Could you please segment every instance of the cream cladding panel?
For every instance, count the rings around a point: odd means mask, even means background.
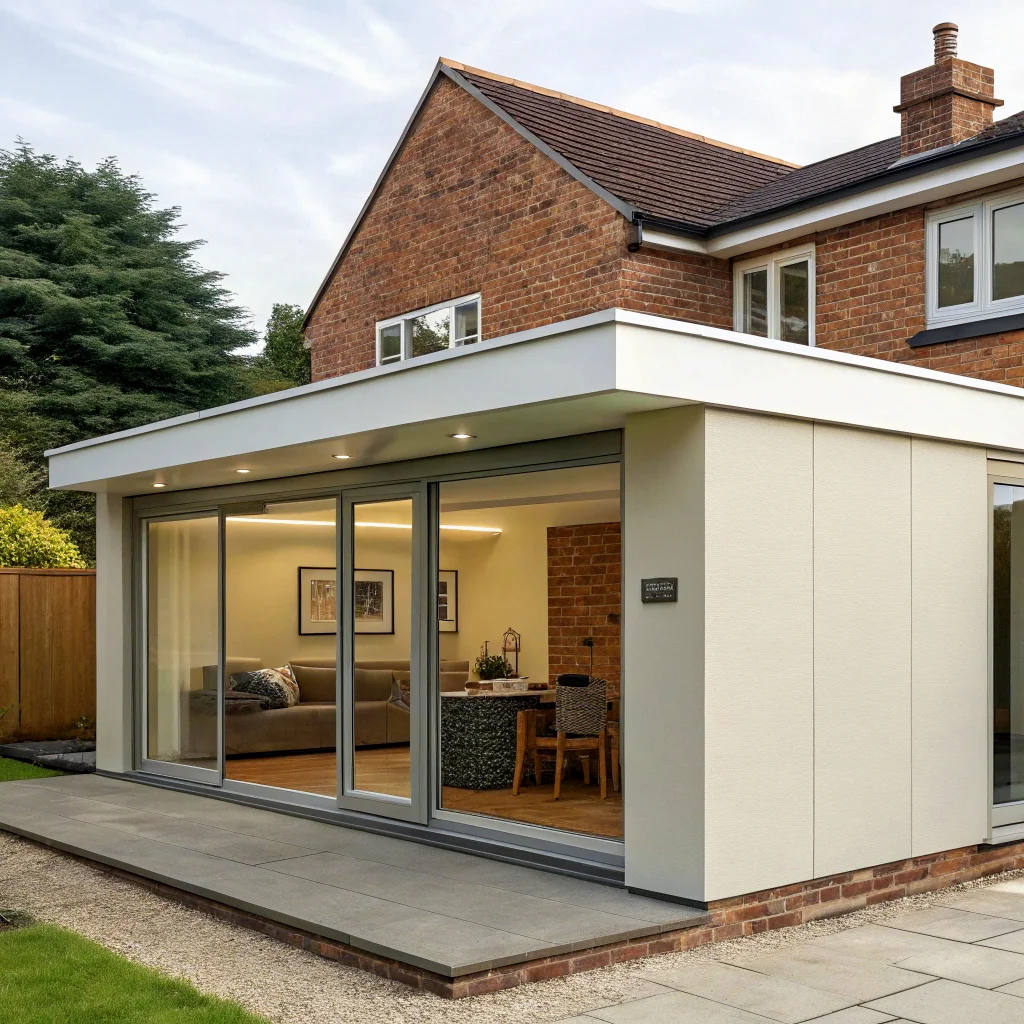
[[[815,840],[814,875],[820,876],[905,858],[911,855],[911,445],[908,438],[815,425],[814,464]]]
[[[707,900],[712,900],[810,878],[813,874],[813,426],[804,422],[708,409],[706,421],[705,682]]]
[[[912,687],[913,752],[913,855],[921,855],[977,843],[986,837],[988,799],[988,676],[987,672],[988,510],[986,459],[984,450],[914,438],[912,445],[913,519],[913,654]]]

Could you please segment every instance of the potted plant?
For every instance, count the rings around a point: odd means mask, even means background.
[[[512,674],[512,668],[503,655],[490,655],[485,644],[474,664],[474,671],[480,680],[485,681],[510,678]]]

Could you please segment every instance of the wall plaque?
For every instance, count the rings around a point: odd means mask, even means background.
[[[641,597],[642,603],[661,603],[678,601],[678,577],[662,577],[658,578],[641,579]]]

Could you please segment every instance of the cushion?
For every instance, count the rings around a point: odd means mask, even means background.
[[[231,688],[236,691],[253,694],[266,699],[266,709],[280,709],[294,706],[299,700],[299,688],[288,665],[274,669],[261,669],[249,672],[236,673],[230,677]]]
[[[441,673],[450,672],[461,672],[468,678],[470,667],[469,661],[446,660],[441,659],[439,665],[439,669]]]
[[[389,669],[370,669],[354,668],[354,700],[359,701],[387,701],[391,699],[392,692],[393,672]]]
[[[442,670],[439,674],[440,688],[441,692],[450,692],[464,689],[465,685],[468,680],[468,669],[465,671],[446,671]]]
[[[336,671],[334,666],[327,667],[296,663],[291,663],[289,666],[298,685],[300,693],[300,702],[323,702],[334,703],[336,698]]]

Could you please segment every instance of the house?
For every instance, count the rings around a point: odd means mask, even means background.
[[[713,911],[718,938],[794,923],[1016,865],[1024,852],[1024,681],[1019,653],[1024,610],[1024,113],[995,121],[994,73],[957,56],[955,25],[934,29],[934,63],[901,79],[899,135],[805,167],[443,59],[310,307],[305,330],[315,377],[310,385],[50,451],[51,485],[97,492],[99,617],[98,767],[105,773],[548,867]],[[559,751],[556,726],[585,738]],[[566,673],[601,682],[553,688]]]

